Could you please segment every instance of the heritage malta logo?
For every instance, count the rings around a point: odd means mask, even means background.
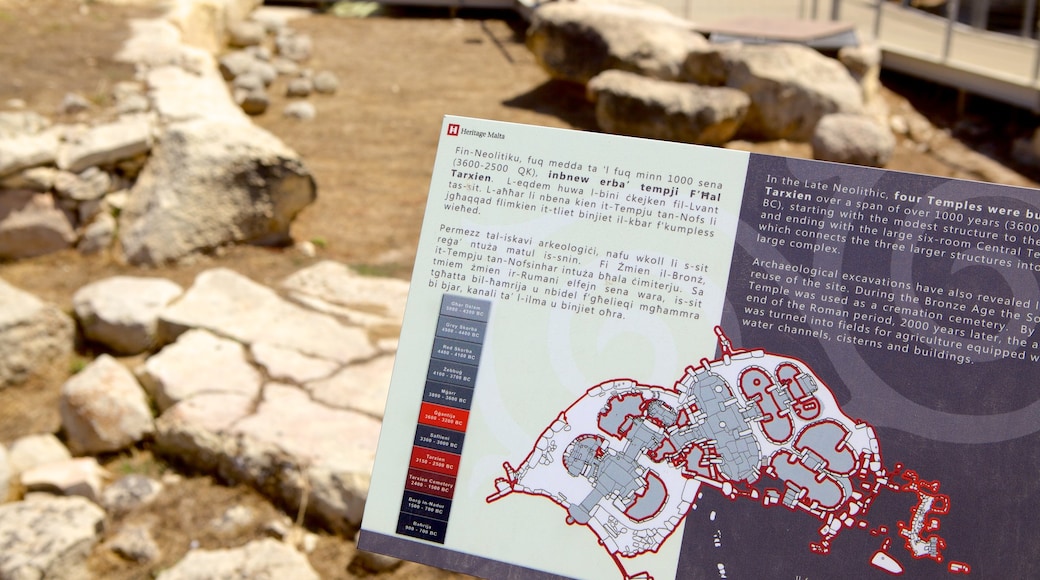
[[[460,125],[456,123],[449,123],[447,130],[447,135],[452,136],[458,136],[460,133]]]

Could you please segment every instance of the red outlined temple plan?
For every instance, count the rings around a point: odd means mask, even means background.
[[[628,572],[642,554],[656,552],[679,527],[705,487],[736,501],[753,501],[765,506],[779,506],[819,519],[818,537],[810,539],[808,549],[824,558],[831,553],[832,543],[845,529],[859,529],[878,538],[878,549],[866,564],[898,576],[906,559],[930,559],[953,574],[970,574],[970,565],[944,558],[945,541],[939,534],[940,516],[948,512],[951,500],[940,492],[940,482],[926,480],[899,464],[886,469],[873,426],[844,415],[829,388],[803,361],[759,350],[734,349],[720,327],[715,327],[722,357],[685,368],[685,374],[670,388],[641,384],[625,377],[596,384],[562,413],[542,432],[528,456],[517,467],[504,463],[505,477],[495,480],[496,491],[486,499],[489,504],[515,493],[544,496],[566,510],[566,523],[587,526],[612,558],[624,579],[650,579],[649,572]],[[871,524],[867,518],[872,504],[881,492],[916,494],[916,502],[905,520],[891,526]]]

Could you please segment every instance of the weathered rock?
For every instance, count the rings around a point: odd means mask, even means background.
[[[139,474],[131,474],[120,478],[105,488],[101,494],[100,504],[110,515],[119,516],[126,514],[137,507],[148,503],[155,499],[163,490],[163,483]]]
[[[731,43],[708,43],[703,46],[697,46],[689,53],[683,67],[683,74],[681,80],[707,86],[725,86],[728,75],[728,60],[727,55],[732,52],[740,50],[743,44],[736,42]]]
[[[22,135],[30,135],[39,133],[51,126],[50,120],[34,112],[28,111],[0,111],[0,140],[15,137]]]
[[[179,402],[202,393],[217,393],[236,394],[251,398],[259,396],[262,379],[260,373],[248,363],[244,347],[235,341],[218,337],[204,330],[195,329],[184,333],[176,342],[149,358],[136,373],[151,395],[160,411],[164,411]],[[220,373],[214,373],[213,369],[220,369]]]
[[[91,108],[90,102],[84,97],[76,93],[67,93],[59,106],[59,113],[67,115],[71,115],[87,111]]]
[[[222,49],[227,41],[227,23],[243,21],[250,12],[261,4],[263,0],[194,0],[186,2],[175,2],[166,16],[181,30],[182,41],[189,45],[214,53]]]
[[[59,146],[60,130],[53,129],[34,134],[26,134],[5,138],[0,138],[0,177],[4,177],[25,169],[54,163],[57,157]]]
[[[313,78],[313,84],[315,92],[322,94],[333,94],[339,89],[339,80],[335,73],[328,71],[320,71]]]
[[[107,165],[148,152],[152,145],[152,123],[147,115],[134,115],[122,117],[114,122],[97,126],[80,135],[76,141],[66,142],[60,150],[57,161],[59,168],[76,173],[80,172],[92,166]]]
[[[279,75],[291,76],[299,74],[301,70],[299,64],[294,61],[281,57],[271,59],[271,65]]]
[[[7,177],[0,182],[0,189],[26,189],[38,192],[48,192],[54,187],[56,177],[61,172],[53,167],[33,167]]]
[[[134,264],[159,264],[231,243],[280,244],[289,241],[289,227],[296,214],[316,198],[315,182],[296,154],[271,134],[251,124],[228,123],[214,119],[191,121],[170,126],[155,149],[148,165],[138,178],[120,218],[120,238],[127,260]]]
[[[541,66],[555,78],[584,84],[604,70],[617,69],[665,80],[678,80],[684,76],[685,63],[690,52],[705,49],[709,43],[705,38],[692,30],[690,23],[672,16],[662,9],[650,5],[631,2],[613,4],[585,2],[556,2],[542,4],[535,10],[527,35],[527,44]]]
[[[264,62],[269,62],[274,58],[273,52],[269,47],[262,45],[255,45],[246,48],[246,51],[257,60]],[[256,23],[261,25],[262,28],[264,24]]]
[[[246,47],[257,46],[263,43],[266,38],[267,33],[263,24],[255,21],[247,20],[230,22],[227,27],[229,45],[233,47]]]
[[[72,348],[74,336],[74,322],[56,307],[45,303],[30,294],[15,288],[0,279],[0,388],[25,381],[33,373],[49,365],[60,364],[68,358]]]
[[[9,491],[9,487],[12,474],[12,469],[9,463],[8,454],[5,446],[0,442],[0,505],[6,501]]]
[[[159,418],[156,445],[161,452],[178,456],[200,469],[215,472],[226,479],[245,482],[297,509],[307,489],[307,514],[334,530],[348,531],[359,522],[363,511],[380,423],[375,419],[353,411],[333,409],[315,402],[299,388],[276,384],[266,384],[260,404],[239,395],[199,395],[175,405]]]
[[[94,457],[82,457],[58,462],[51,462],[34,467],[21,473],[20,479],[27,492],[43,492],[66,496],[79,496],[98,503],[106,473]]]
[[[136,354],[157,346],[157,326],[159,312],[183,293],[183,289],[173,282],[159,278],[116,276],[91,283],[79,289],[73,297],[73,308],[87,338],[102,343],[116,353],[125,354]]]
[[[242,75],[251,72],[257,61],[255,55],[250,52],[242,50],[238,50],[227,53],[219,58],[218,62],[219,70],[224,79],[228,81],[232,81]]]
[[[74,228],[67,214],[57,207],[52,195],[23,190],[0,190],[0,259],[19,259],[42,255],[70,248],[76,239]]]
[[[387,398],[394,361],[394,356],[383,356],[372,360],[348,366],[329,378],[308,383],[306,387],[315,400],[336,408],[354,410],[382,419]]]
[[[262,89],[246,90],[240,89],[235,92],[235,101],[242,109],[247,114],[253,116],[263,114],[268,108],[270,104],[270,96]]]
[[[591,98],[596,104],[596,119],[601,130],[610,133],[707,145],[723,145],[735,135],[747,113],[750,102],[749,96],[739,90],[723,87],[703,87],[698,85],[657,80],[618,70],[610,70],[602,73],[591,80],[586,88]]]
[[[203,328],[246,344],[262,343],[294,350],[303,354],[344,364],[368,359],[378,353],[362,329],[346,326],[329,316],[304,309],[283,299],[270,289],[227,269],[212,269],[199,274],[193,285],[182,298],[162,312],[160,316],[160,335],[173,338],[189,328]]]
[[[78,174],[65,171],[58,171],[54,177],[54,190],[60,197],[75,201],[90,201],[99,199],[109,192],[113,184],[110,175],[96,167],[91,167]]]
[[[219,517],[212,519],[209,523],[210,528],[220,534],[235,534],[247,528],[253,527],[256,523],[257,514],[247,506],[239,505],[227,508]]]
[[[313,90],[313,83],[311,79],[306,77],[297,77],[289,81],[286,88],[286,96],[291,98],[304,97],[308,97]]]
[[[287,104],[283,110],[283,117],[306,121],[313,120],[317,114],[315,106],[311,103],[306,101],[298,101]]]
[[[117,221],[110,213],[104,212],[96,215],[92,221],[84,228],[79,242],[77,244],[77,250],[84,254],[91,254],[99,252],[111,246],[115,238],[117,229]]]
[[[198,119],[216,119],[222,124],[236,122],[248,125],[248,118],[233,101],[223,80],[213,64],[205,67],[198,73],[189,72],[178,66],[166,66],[153,69],[148,72],[147,81],[154,106],[162,121],[169,123]],[[225,125],[224,130],[232,129]]]
[[[306,557],[291,547],[272,539],[268,538],[254,541],[239,548],[223,550],[192,550],[177,564],[159,574],[156,580],[194,580],[200,578],[291,578],[295,580],[318,580],[318,576],[310,565]]]
[[[409,288],[408,282],[396,279],[364,276],[343,264],[329,260],[325,260],[312,266],[297,271],[282,282],[281,287],[287,291],[291,299],[311,309],[337,316],[354,325],[377,329],[384,327],[401,327]]]
[[[117,451],[135,443],[150,435],[154,430],[151,412],[143,391],[131,372],[109,355],[103,354],[63,385],[61,391],[60,411],[70,450],[75,454]]]
[[[882,52],[880,46],[875,43],[862,43],[856,46],[847,46],[840,49],[837,56],[839,60],[848,70],[861,87],[864,102],[870,102],[879,98],[881,89],[880,75],[882,58]]]
[[[309,35],[301,33],[289,32],[284,31],[275,38],[276,53],[283,57],[298,63],[303,62],[310,59],[313,49],[313,41]]]
[[[83,565],[92,548],[96,544],[104,522],[104,512],[100,507],[81,497],[54,497],[25,502],[17,502],[0,505],[0,559],[0,578],[39,580],[47,578],[71,578],[88,577]]]
[[[895,137],[887,127],[864,115],[846,114],[831,114],[822,118],[816,127],[811,140],[814,159],[877,167],[883,167],[891,157],[895,147]]]
[[[68,450],[55,435],[47,433],[23,436],[12,443],[9,452],[8,458],[13,476],[18,475],[35,467],[56,462],[63,462],[73,458]]]
[[[233,88],[237,90],[252,91],[262,91],[265,87],[264,81],[260,76],[260,75],[253,72],[247,72],[235,77],[232,83]]]
[[[124,559],[137,563],[146,563],[158,561],[162,553],[149,528],[143,525],[130,525],[122,527],[106,542],[106,546],[113,552]]]
[[[264,343],[256,343],[251,346],[251,353],[255,362],[263,367],[269,377],[273,379],[286,381],[296,384],[327,378],[340,368],[340,363],[320,358],[305,355],[295,350]]]
[[[835,60],[828,58],[805,46],[789,44],[744,46],[741,50],[726,53],[729,67],[727,86],[742,90],[751,97],[751,105],[740,133],[768,139],[787,139],[807,141],[811,136],[817,122],[825,115],[838,112],[859,113],[863,111],[862,91],[845,67]]]

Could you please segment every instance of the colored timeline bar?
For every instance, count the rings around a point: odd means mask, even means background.
[[[452,295],[443,295],[408,469],[397,528],[397,534],[443,544],[445,537],[472,400],[491,305],[490,301]]]

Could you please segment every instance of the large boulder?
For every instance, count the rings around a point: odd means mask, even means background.
[[[74,325],[72,320],[55,306],[45,303],[34,296],[11,286],[0,279],[0,388],[26,380],[33,373],[45,367],[67,359],[72,349],[74,338]]]
[[[877,167],[883,167],[889,160],[895,147],[895,139],[888,127],[881,124],[868,116],[851,114],[831,114],[822,118],[816,127],[811,140],[814,159]]]
[[[739,128],[747,112],[750,102],[749,96],[739,90],[723,87],[705,87],[691,84],[656,80],[617,70],[610,70],[602,73],[591,80],[587,87],[589,96],[596,104],[596,118],[599,126],[604,132],[697,144],[721,145],[730,140]]]
[[[862,113],[864,108],[861,88],[842,64],[805,46],[792,44],[745,46],[741,50],[727,52],[728,66],[727,86],[742,90],[751,97],[751,105],[741,133],[750,136],[769,139],[809,140],[818,121],[829,113]]]
[[[289,225],[297,214],[316,197],[315,181],[297,155],[271,134],[250,124],[211,119],[199,119],[171,125],[165,132],[133,189],[120,218],[120,240],[127,260],[132,264],[153,265],[175,260],[194,253],[233,243],[280,244],[289,242]]]
[[[527,44],[539,63],[552,77],[584,84],[604,70],[618,69],[666,80],[676,80],[684,77],[687,58],[692,51],[705,50],[709,43],[703,36],[693,31],[689,22],[672,16],[662,9],[651,5],[630,1],[621,3],[583,2],[556,2],[543,4],[535,11],[527,35]]]

